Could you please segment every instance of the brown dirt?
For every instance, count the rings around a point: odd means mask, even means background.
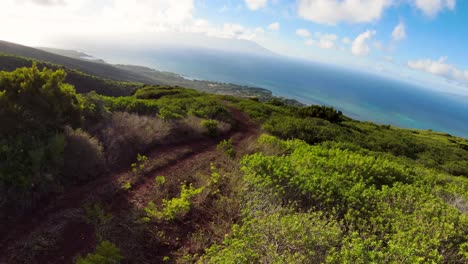
[[[83,222],[83,216],[74,218],[60,218],[66,212],[70,210],[82,210],[83,204],[89,201],[109,201],[113,212],[123,212],[130,207],[142,208],[147,204],[154,190],[154,177],[144,177],[134,185],[130,191],[126,192],[120,191],[122,179],[128,178],[128,172],[121,172],[102,177],[85,185],[76,187],[54,198],[42,207],[35,210],[22,217],[3,223],[0,228],[0,263],[17,263],[17,256],[24,253],[24,244],[30,243],[32,234],[47,233],[52,223],[59,218],[65,222],[61,223],[64,227],[61,231],[59,242],[54,249],[44,254],[37,254],[29,263],[72,263],[73,258],[78,254],[89,252],[96,244],[96,238],[93,227]],[[236,124],[229,133],[216,139],[205,139],[172,146],[162,146],[147,154],[150,161],[179,152],[182,153],[175,158],[165,163],[154,166],[146,175],[188,175],[194,172],[202,164],[208,164],[220,156],[216,149],[216,145],[221,139],[232,138],[233,144],[239,152],[243,150],[251,139],[257,137],[260,133],[258,126],[247,117],[244,113],[237,109],[231,107],[231,112]]]

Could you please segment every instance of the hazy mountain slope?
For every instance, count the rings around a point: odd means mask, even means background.
[[[77,59],[94,62],[101,63],[107,63],[103,60],[97,59],[90,55],[83,52],[78,51],[74,50],[61,49],[45,47],[36,47],[37,49],[51,53]]]
[[[67,68],[57,64],[53,64],[27,58],[4,53],[0,53],[0,71],[12,71],[21,67],[30,67],[35,62],[39,68],[46,67],[50,69],[64,69],[67,74],[65,81],[73,85],[78,93],[87,93],[93,91],[103,95],[114,96],[124,96],[129,95],[134,92],[136,88],[141,86],[141,83],[125,82],[111,80],[98,77],[81,72],[73,69]]]
[[[143,82],[145,83],[158,84],[153,80],[145,77],[138,74],[120,69],[108,64],[97,63],[84,60],[81,60],[63,56],[24,46],[4,41],[0,41],[0,52],[31,58],[38,60],[62,65],[66,67],[99,77],[121,81]]]
[[[76,58],[86,54],[71,50],[44,48],[40,48],[49,50],[49,52],[12,43],[0,41],[0,70],[11,71],[19,67],[30,67],[34,59],[40,67],[45,67],[57,69],[63,66],[68,74],[65,82],[73,84],[79,93],[85,93],[93,91],[103,95],[118,96],[130,95],[140,84],[157,84],[188,87],[201,91],[212,93],[230,95],[244,97],[256,97],[263,101],[265,101],[275,98],[270,90],[260,88],[244,86],[228,83],[222,83],[200,80],[194,80],[186,79],[176,73],[164,72],[145,67],[130,65],[114,65],[101,62],[96,62]],[[303,105],[299,101],[283,98],[276,98],[289,104],[299,106]]]

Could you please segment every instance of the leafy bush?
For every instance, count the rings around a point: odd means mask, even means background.
[[[96,251],[87,255],[86,257],[78,257],[75,264],[116,264],[120,263],[123,258],[118,247],[108,241],[102,241],[96,247]]]
[[[327,120],[331,122],[338,122],[342,121],[343,117],[342,111],[338,111],[332,107],[322,106],[316,105],[312,105],[306,107],[298,108],[297,112],[299,116],[304,117],[302,118],[308,117],[319,118]]]
[[[329,252],[339,245],[341,232],[336,221],[326,219],[319,213],[295,213],[288,210],[276,210],[278,211],[267,213],[260,213],[256,217],[246,219],[241,226],[234,226],[232,235],[227,235],[222,244],[223,245],[214,245],[206,250],[206,255],[201,259],[200,263],[319,263],[323,263]]]
[[[159,117],[165,120],[168,120],[179,119],[183,118],[183,116],[175,111],[173,111],[165,107],[162,107],[159,111]]]
[[[208,136],[215,137],[218,135],[218,121],[214,120],[203,120],[201,121],[201,125],[205,130],[206,128],[206,132],[205,132]]]
[[[222,140],[222,141],[218,143],[217,148],[218,151],[222,152],[229,157],[233,158],[234,156],[235,158],[236,153],[235,149],[232,143],[232,138],[228,140]]]
[[[82,120],[81,113],[83,107],[82,102],[82,98],[76,94],[73,86],[62,83],[66,75],[63,70],[52,71],[45,68],[41,71],[34,65],[30,68],[20,68],[12,72],[0,72],[0,118],[2,121],[2,125],[0,129],[0,135],[5,136],[13,136],[26,131],[34,131],[35,134],[48,134],[51,132],[59,132],[66,125],[78,126]]]
[[[180,196],[169,200],[163,199],[162,209],[160,211],[153,202],[150,202],[145,209],[145,211],[149,217],[154,218],[158,220],[168,220],[180,219],[184,217],[189,211],[191,206],[191,201],[193,197],[199,194],[203,191],[203,188],[194,189],[190,183],[188,189],[184,183],[181,187]]]
[[[132,172],[136,177],[141,176],[141,175],[144,171],[146,163],[147,163],[148,159],[145,155],[137,154],[137,158],[136,162],[131,164],[132,170]]]
[[[269,156],[259,153],[244,157],[242,164],[247,184],[248,201],[258,205],[245,207],[251,211],[247,214],[258,222],[259,210],[254,208],[265,208],[264,203],[291,206],[295,210],[320,212],[331,219],[337,219],[343,237],[338,247],[329,249],[324,257],[325,261],[331,263],[359,263],[364,260],[375,263],[432,262],[460,263],[464,261],[463,243],[466,239],[468,227],[468,220],[461,205],[468,197],[461,198],[457,193],[467,193],[459,189],[468,186],[468,180],[439,174],[435,171],[423,168],[407,160],[369,152],[364,155],[345,149],[337,149],[328,144],[324,146],[312,146],[300,141],[284,141],[264,136],[262,140],[263,144],[273,144],[280,147],[286,154],[279,156]],[[263,240],[257,237],[251,237],[240,241],[225,239],[224,245],[217,247],[219,254],[212,255],[218,260],[235,256],[242,259],[243,255],[234,247],[247,242],[250,247]],[[257,251],[248,251],[244,253],[249,257],[244,263],[251,261],[250,257],[265,256]],[[232,247],[236,249],[237,255],[232,255]],[[269,195],[275,199],[264,200]],[[456,197],[456,203],[449,197]],[[250,197],[261,197],[254,200]],[[279,232],[272,232],[273,236]]]

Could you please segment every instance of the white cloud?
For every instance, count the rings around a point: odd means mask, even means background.
[[[344,37],[342,40],[343,43],[347,45],[351,44],[351,40],[347,37]]]
[[[92,0],[0,0],[0,9],[3,13],[0,17],[0,23],[9,27],[0,27],[0,35],[2,39],[29,45],[54,45],[55,41],[61,42],[66,39],[97,38],[104,36],[115,39],[120,39],[121,35],[157,33],[197,33],[226,38],[253,39],[263,33],[264,29],[245,27],[239,24],[213,24],[206,20],[195,16],[195,7],[194,0],[111,0],[99,2]],[[148,41],[160,41],[151,38],[151,34],[147,36]]]
[[[315,35],[317,39],[314,39],[310,38],[306,39],[305,44],[309,46],[316,46],[325,49],[329,49],[334,48],[336,47],[335,43],[338,39],[338,36],[333,34],[325,34],[318,32],[313,35]]]
[[[317,23],[334,25],[341,22],[356,23],[365,23],[375,21],[380,19],[385,10],[394,5],[399,5],[403,4],[407,5],[411,5],[420,10],[426,15],[432,17],[436,15],[444,9],[454,10],[456,6],[456,0],[298,0],[297,7],[297,12],[299,16],[305,19],[313,21]]]
[[[280,28],[280,23],[278,22],[273,22],[275,23],[270,23],[272,24],[268,25],[268,29],[272,31],[278,31]]]
[[[268,2],[268,0],[245,0],[245,2],[247,6],[250,10],[257,10],[266,6]]]
[[[298,13],[301,17],[318,23],[327,24],[336,24],[340,22],[349,22],[353,23],[370,22],[379,19],[385,9],[392,4],[393,0],[298,0]]]
[[[317,35],[319,40],[317,46],[321,47],[319,48],[330,49],[335,47],[335,42],[338,38],[337,35],[331,34],[324,34],[318,33]]]
[[[392,33],[392,36],[393,40],[399,41],[405,39],[406,37],[406,28],[404,23],[402,22],[400,22],[394,29]]]
[[[468,87],[468,70],[462,70],[451,64],[447,63],[447,57],[442,57],[436,61],[430,59],[426,59],[410,61],[409,60],[407,64],[410,68],[430,73],[445,78],[446,80],[453,81],[457,83]]]
[[[372,30],[373,31],[369,30],[357,36],[355,40],[353,41],[351,50],[352,54],[359,56],[363,56],[369,54],[370,50],[370,48],[367,42],[369,40],[376,34],[376,31]]]
[[[454,10],[456,5],[456,0],[414,0],[414,5],[419,9],[426,15],[432,17],[436,15],[440,12],[445,9]]]
[[[308,37],[312,36],[311,35],[311,33],[306,29],[300,28],[302,29],[297,29],[296,32],[297,35],[305,38]]]

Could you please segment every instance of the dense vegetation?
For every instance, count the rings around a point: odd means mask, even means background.
[[[93,92],[77,94],[73,86],[65,83],[67,73],[63,70],[38,69],[35,65],[31,68],[19,68],[12,72],[0,72],[0,191],[1,220],[9,223],[25,212],[36,212],[48,204],[42,197],[53,197],[83,186],[97,191],[73,196],[87,198],[43,223],[24,239],[7,246],[8,263],[67,263],[219,263],[467,263],[468,257],[468,140],[437,132],[401,129],[390,126],[352,120],[333,108],[326,106],[298,107],[276,99],[265,101],[210,94],[175,86],[144,85],[127,96],[114,97]],[[75,225],[84,230],[80,240],[68,235]]]

